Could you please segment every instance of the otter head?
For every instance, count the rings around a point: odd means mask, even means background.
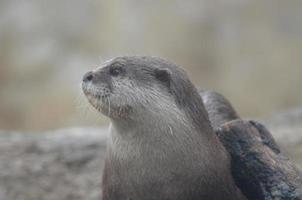
[[[162,59],[154,57],[132,56],[127,57],[118,57],[105,63],[103,67],[99,68],[84,75],[82,84],[83,90],[89,101],[96,109],[113,120],[140,120],[151,119],[145,116],[153,115],[156,116],[165,113],[166,117],[174,114],[183,108],[193,117],[203,112],[203,104],[195,88],[189,79],[184,70],[172,63]]]

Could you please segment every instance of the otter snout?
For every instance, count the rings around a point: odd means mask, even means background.
[[[88,84],[90,83],[96,86],[98,86],[104,84],[108,85],[109,88],[111,85],[111,78],[107,71],[104,69],[98,69],[100,70],[90,71],[85,74],[84,75],[82,80],[84,84]]]
[[[83,82],[88,82],[93,80],[94,76],[93,72],[91,71],[87,72],[86,74],[84,74],[83,78]]]
[[[90,71],[85,74],[84,74],[82,82],[82,88],[85,94],[87,95],[89,92],[90,96],[91,94],[94,96],[101,96],[99,97],[105,96],[109,94],[111,90],[110,84],[111,84],[110,78],[104,73],[99,71]]]

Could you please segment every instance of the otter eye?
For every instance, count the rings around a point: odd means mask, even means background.
[[[109,71],[112,76],[117,76],[122,72],[122,68],[120,67],[113,67],[115,68],[111,68],[110,71]]]
[[[169,69],[164,68],[162,69],[156,69],[155,71],[155,75],[157,79],[163,82],[167,82],[171,79],[170,78],[171,73]]]

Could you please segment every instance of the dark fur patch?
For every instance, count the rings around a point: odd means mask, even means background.
[[[168,82],[170,81],[171,71],[169,69],[165,68],[156,68],[155,71],[155,77],[159,80],[163,82]]]

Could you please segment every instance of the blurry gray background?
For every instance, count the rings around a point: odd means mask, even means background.
[[[81,92],[80,86],[82,75],[100,64],[105,60],[120,55],[154,55],[169,59],[185,68],[198,88],[217,90],[229,98],[242,116],[252,118],[266,118],[278,112],[302,106],[302,0],[264,0],[260,1],[246,0],[203,0],[179,1],[113,0],[108,1],[88,0],[65,0],[57,1],[35,0],[0,0],[0,129],[30,131],[38,131],[71,126],[100,126],[106,124],[106,119],[95,112],[87,103]]]

